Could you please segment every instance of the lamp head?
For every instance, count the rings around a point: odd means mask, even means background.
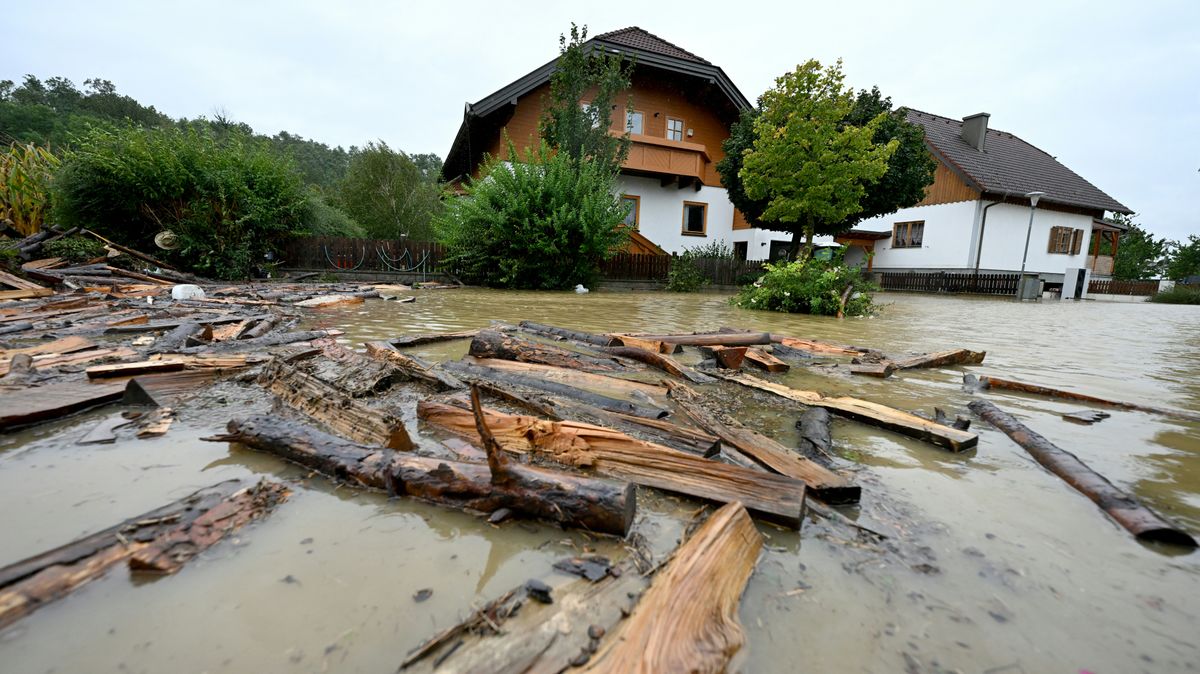
[[[1025,197],[1029,199],[1033,208],[1036,208],[1039,201],[1041,197],[1045,196],[1046,193],[1041,191],[1033,191],[1026,194],[1025,193]]]

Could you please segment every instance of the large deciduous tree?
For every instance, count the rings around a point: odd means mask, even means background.
[[[1170,262],[1167,268],[1167,278],[1179,280],[1194,276],[1200,276],[1200,236],[1194,234],[1189,236],[1186,243],[1176,242],[1172,247]]]
[[[1112,217],[1114,221],[1128,225],[1128,230],[1121,236],[1114,262],[1113,277],[1120,280],[1140,280],[1160,277],[1166,269],[1170,250],[1170,241],[1157,238],[1134,221],[1131,216],[1117,214]]]
[[[796,194],[809,194],[810,180],[823,181],[836,175],[837,181],[826,183],[835,204],[845,215],[835,219],[829,217],[830,211],[812,218],[811,234],[839,234],[864,220],[915,205],[924,197],[924,189],[932,182],[936,163],[926,149],[922,127],[906,122],[903,110],[893,110],[891,100],[875,88],[859,91],[857,96],[842,88],[841,63],[822,72],[818,63],[812,60],[778,81],[775,89],[760,97],[759,106],[774,106],[778,118],[791,120],[793,130],[787,133],[784,124],[761,121],[761,109],[744,110],[724,144],[725,157],[717,166],[732,202],[753,225],[793,233],[791,255],[795,257],[802,243],[802,233],[809,239],[805,220],[793,221],[763,217],[774,199],[781,195],[759,190],[748,194],[742,170],[748,156],[756,152],[760,131],[771,136],[764,146],[771,145],[808,169],[808,176],[799,176],[788,188]],[[867,136],[871,145],[858,157],[851,150],[850,137],[863,148]],[[885,154],[885,170],[879,175],[878,154]],[[793,98],[804,101],[784,107],[784,102]],[[799,146],[797,154],[780,146]],[[783,187],[785,175],[775,185]],[[818,108],[822,114],[811,114]]]
[[[437,183],[429,177],[404,153],[392,150],[385,142],[369,142],[365,147],[352,151],[346,176],[338,188],[338,200],[343,210],[367,231],[368,236],[381,239],[406,238],[418,241],[432,240],[434,231],[433,220],[441,210],[440,189]]]

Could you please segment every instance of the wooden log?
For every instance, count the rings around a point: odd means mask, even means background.
[[[806,456],[819,455],[829,457],[832,450],[831,417],[828,410],[820,407],[809,407],[801,413],[796,425],[800,433],[800,452]]]
[[[14,323],[0,324],[0,335],[7,335],[25,331],[33,328],[33,324],[29,322],[12,322]]]
[[[143,361],[105,365],[100,365],[89,367],[85,370],[87,377],[91,379],[132,376],[151,373],[179,371],[185,369],[185,363],[180,360],[148,360]]]
[[[258,350],[270,347],[309,341],[338,336],[345,333],[335,329],[326,329],[280,333],[272,333],[259,338],[243,340],[228,340],[201,347],[188,347],[178,351],[182,353],[229,352]]]
[[[804,482],[784,476],[757,472],[721,463],[652,443],[637,440],[617,431],[584,423],[564,421],[558,422],[485,410],[487,424],[505,451],[521,454],[532,454],[571,467],[592,469],[601,474],[631,481],[636,484],[722,503],[741,501],[752,510],[794,528],[799,528],[804,506]],[[471,442],[480,442],[473,415],[451,405],[423,400],[418,406],[418,416],[426,422],[463,437]]]
[[[666,335],[636,335],[639,339],[658,341],[674,344],[696,346],[748,346],[770,344],[772,340],[770,333],[760,332],[708,333],[684,335],[680,334]]]
[[[952,365],[959,365],[978,364],[984,361],[987,352],[976,352],[965,349],[952,350],[926,354],[890,361],[898,369],[931,368]]]
[[[376,395],[386,392],[395,384],[407,378],[394,366],[388,362],[368,357],[331,341],[320,344],[324,358],[313,362],[311,372],[315,377],[356,398]]]
[[[783,398],[807,405],[823,407],[838,415],[883,428],[934,444],[957,452],[976,446],[978,439],[975,434],[948,427],[903,411],[880,404],[849,397],[827,397],[817,392],[798,390],[741,373],[717,373],[722,378],[749,387],[769,392]]]
[[[558,327],[545,325],[523,320],[518,324],[523,329],[553,337],[557,337],[604,347],[619,345],[617,339],[611,336],[584,332]]]
[[[163,270],[176,271],[173,267],[139,251],[117,244],[90,230],[84,229],[83,234],[89,235],[104,243],[108,247],[112,249],[149,263],[153,264]],[[183,282],[192,283],[191,279]],[[195,279],[194,276],[189,278]]]
[[[392,346],[398,347],[407,347],[439,342],[473,338],[480,331],[476,330],[467,330],[458,332],[408,335],[387,340]]]
[[[807,350],[791,347],[780,343],[772,344],[772,354],[777,357],[794,361],[807,361],[816,358],[817,354]]]
[[[495,359],[483,359],[466,356],[459,363],[470,365],[485,367],[502,372],[526,375],[552,382],[557,382],[592,391],[616,398],[628,398],[634,391],[640,391],[662,404],[667,402],[667,390],[664,386],[597,373],[593,373],[539,364]]]
[[[164,335],[155,340],[152,349],[155,352],[165,352],[174,351],[184,347],[190,337],[197,336],[204,330],[204,326],[197,322],[188,321],[181,324]]]
[[[617,347],[604,347],[603,351],[610,354],[635,360],[652,366],[669,374],[680,377],[694,383],[712,383],[714,379],[680,363],[669,355],[643,348],[625,345]]]
[[[230,323],[236,323],[249,318],[263,319],[270,315],[263,315],[252,317],[233,315],[225,315],[210,317],[196,315],[185,319],[152,321],[140,324],[112,326],[104,332],[108,334],[130,334],[146,332],[156,332],[173,330],[188,323],[195,323],[212,326]]]
[[[612,358],[599,358],[536,342],[493,330],[481,330],[471,341],[468,354],[477,358],[489,358],[541,364],[565,368],[606,372],[627,371],[631,369]]]
[[[258,338],[264,336],[278,324],[278,317],[274,316],[270,316],[259,321],[251,327],[238,334],[236,338],[242,340]]]
[[[732,370],[736,370],[740,369],[748,349],[746,346],[733,347],[716,345],[718,346],[701,346],[700,350],[708,357],[714,358],[719,367]]]
[[[112,527],[0,569],[0,629],[37,609],[104,575],[113,566],[125,561],[132,571],[168,574],[178,571],[182,565],[229,534],[254,520],[262,518],[289,495],[289,490],[281,484],[265,481],[248,488],[235,479],[196,492],[180,500],[130,519]]]
[[[310,308],[324,308],[341,305],[350,304],[360,304],[364,302],[364,298],[351,295],[324,295],[300,301],[294,303],[294,306]]]
[[[452,375],[409,355],[401,353],[385,341],[364,342],[368,357],[389,363],[407,378],[428,383],[442,391],[464,389],[466,385]]]
[[[237,442],[255,449],[268,452],[335,478],[400,495],[407,495],[440,505],[488,512],[506,508],[516,513],[601,533],[625,535],[632,523],[637,505],[633,484],[572,475],[539,467],[517,464],[510,465],[503,480],[495,481],[488,465],[451,461],[359,445],[303,425],[262,415],[229,422],[228,433],[207,440]]]
[[[641,405],[625,400],[594,392],[531,374],[501,370],[490,365],[505,362],[486,359],[479,362],[488,363],[487,366],[461,361],[444,362],[443,367],[458,378],[470,382],[482,381],[494,382],[532,389],[563,396],[606,410],[650,418],[661,418],[668,415],[660,408]]]
[[[710,411],[703,403],[704,397],[686,386],[671,384],[671,396],[681,410],[701,428],[719,437],[725,444],[774,472],[802,481],[811,495],[827,503],[858,503],[861,497],[861,487],[853,484],[844,477],[786,447],[773,439],[746,427],[733,418]]]
[[[665,569],[657,574],[646,594],[634,609],[631,617],[620,625],[585,671],[618,674],[656,674],[662,672],[724,672],[732,658],[745,643],[745,635],[737,618],[738,604],[763,546],[763,540],[741,503],[730,503],[717,510],[675,554]]]
[[[112,274],[145,282],[153,285],[162,286],[175,285],[172,281],[167,280],[151,275],[132,271],[116,267],[106,265],[104,268]]]
[[[1132,496],[1119,489],[1101,475],[1092,470],[1075,455],[1058,447],[988,401],[977,400],[969,403],[969,409],[1005,433],[1044,467],[1092,500],[1118,523],[1141,540],[1166,543],[1195,548],[1198,544],[1193,537],[1178,527],[1166,521]]]
[[[312,418],[335,434],[364,445],[384,447],[402,451],[412,451],[413,443],[402,421],[398,415],[369,407],[355,400],[338,389],[278,359],[273,359],[259,375],[258,382],[288,406]]]
[[[788,347],[816,354],[832,356],[860,356],[866,353],[879,353],[867,348],[835,344],[816,340],[801,339],[775,334],[771,334],[772,341]]]
[[[890,377],[897,369],[896,365],[891,362],[884,361],[879,363],[853,364],[848,367],[849,372],[853,375],[866,376],[884,379]]]
[[[790,365],[777,358],[760,348],[748,348],[745,353],[745,359],[749,361],[752,365],[768,372],[777,373],[790,371]]]
[[[647,339],[619,333],[611,336],[615,339],[623,346],[643,349],[648,351],[671,355],[683,351],[682,345],[675,343],[669,343],[657,340]]]
[[[984,389],[1001,389],[1036,395],[1079,401],[1114,408],[1148,412],[1190,421],[1200,421],[1200,413],[1176,409],[1105,399],[1094,396],[991,376],[979,376],[978,387]]]

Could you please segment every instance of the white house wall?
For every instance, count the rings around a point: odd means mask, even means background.
[[[669,253],[676,253],[717,240],[728,243],[732,242],[733,207],[724,188],[704,186],[698,191],[691,187],[680,188],[675,185],[662,186],[660,179],[621,175],[619,179],[619,189],[623,194],[639,197],[639,232]],[[685,201],[707,203],[706,236],[683,235],[683,207]]]
[[[1028,248],[1027,271],[1060,275],[1067,268],[1085,267],[1091,236],[1092,217],[1088,216],[1041,209],[1036,209]],[[1020,270],[1030,212],[1030,207],[1010,204],[1001,204],[990,209],[984,232],[983,251],[980,260],[980,270]],[[1084,231],[1079,255],[1053,254],[1047,252],[1051,227],[1060,226]]]
[[[876,242],[873,269],[878,270],[890,269],[905,270],[967,268],[970,262],[972,231],[976,215],[977,201],[913,207],[901,210],[893,214],[864,221],[856,225],[856,229],[891,233],[896,222],[925,221],[922,247],[892,249],[891,237]]]

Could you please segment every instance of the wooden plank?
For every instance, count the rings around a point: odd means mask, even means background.
[[[762,349],[757,347],[747,349],[745,355],[745,360],[749,361],[752,365],[768,372],[777,373],[790,371],[790,365],[768,353]]]
[[[72,413],[122,400],[127,388],[126,382],[97,385],[79,382],[67,382],[0,394],[0,430],[39,423],[59,418]]]
[[[1166,521],[1132,496],[1115,487],[1105,478],[1091,469],[1075,455],[1058,447],[988,401],[976,400],[968,404],[971,410],[1006,434],[1044,467],[1068,483],[1072,487],[1092,500],[1118,523],[1141,540],[1166,543],[1193,548],[1197,547],[1197,542],[1192,536],[1177,526]]]
[[[959,365],[978,364],[984,361],[987,352],[976,352],[965,349],[955,349],[946,351],[924,354],[902,359],[890,361],[899,369],[929,368],[953,365]]]
[[[649,339],[623,334],[617,333],[610,336],[619,342],[623,346],[637,348],[668,355],[682,352],[683,348],[681,344],[664,342],[660,340]]]
[[[371,408],[347,395],[340,390],[278,359],[273,359],[263,370],[258,380],[266,389],[277,396],[284,404],[310,417],[336,434],[363,445],[384,447],[409,452],[413,447],[412,441],[400,417],[384,410]]]
[[[724,672],[733,657],[745,642],[744,632],[737,618],[739,601],[763,547],[763,540],[741,503],[730,503],[717,510],[678,550],[665,569],[659,572],[628,620],[621,623],[585,671],[618,674],[656,674],[664,672]]]
[[[650,335],[640,334],[635,336],[644,340],[660,341],[671,344],[698,346],[748,346],[770,344],[772,340],[770,333],[760,332],[732,332],[730,333],[704,333],[685,335],[681,334],[663,335]]]
[[[740,369],[749,347],[741,346],[736,347],[716,345],[717,346],[699,346],[700,350],[708,357],[715,359],[718,366],[725,369],[736,370]]]
[[[167,574],[177,572],[186,562],[249,522],[262,518],[289,495],[290,491],[281,484],[264,481],[247,488],[236,479],[198,491],[180,500],[130,519],[112,527],[0,569],[0,628],[5,627],[45,605],[65,596],[85,584],[101,577],[114,566],[125,561],[131,570]]]
[[[648,364],[670,374],[687,380],[693,383],[712,383],[714,379],[692,368],[683,365],[666,353],[635,346],[626,345],[613,347],[602,347],[603,352],[627,358]]]
[[[407,335],[387,340],[391,344],[396,347],[407,347],[439,342],[473,338],[478,332],[478,330],[463,331],[447,333],[438,333]]]
[[[601,474],[624,479],[637,484],[722,503],[740,501],[753,511],[797,529],[803,515],[805,490],[803,482],[785,476],[759,472],[714,461],[652,443],[637,440],[617,431],[580,422],[552,421],[485,410],[486,423],[505,451],[521,454],[535,454],[567,466],[592,469]],[[481,442],[472,413],[443,403],[423,401],[418,404],[418,415],[422,420],[476,443]]]
[[[33,289],[25,289],[0,291],[0,300],[11,300],[26,299],[51,296],[55,294],[54,290],[47,288],[37,288]]]
[[[716,373],[719,377],[749,387],[769,392],[786,399],[807,405],[823,407],[840,416],[877,426],[937,445],[957,452],[976,446],[978,439],[975,434],[951,428],[900,410],[876,403],[849,397],[827,397],[817,392],[798,390],[741,373],[734,374]]]
[[[893,363],[885,361],[886,362],[875,363],[853,364],[848,367],[848,369],[852,375],[867,376],[881,379],[890,377],[897,369]]]
[[[703,404],[704,396],[684,385],[672,383],[670,387],[672,398],[686,416],[701,428],[721,438],[722,442],[759,464],[775,472],[804,482],[808,493],[825,502],[835,504],[858,503],[861,497],[861,488],[844,477],[782,445],[773,439],[746,427],[732,417],[712,412]]]
[[[773,341],[788,347],[805,351],[816,354],[836,356],[860,356],[871,351],[870,349],[840,345],[816,340],[801,339],[781,335],[771,334]]]
[[[635,391],[639,391],[661,403],[666,403],[667,388],[658,385],[595,373],[591,373],[539,364],[493,359],[483,359],[466,356],[459,362],[489,368],[500,371],[532,375],[550,381],[563,383],[617,397],[627,397]]]
[[[80,336],[70,336],[28,347],[0,350],[0,361],[6,360],[17,354],[25,354],[34,355],[55,353],[59,354],[70,353],[95,348],[97,343]]]
[[[85,370],[87,377],[91,379],[130,376],[161,372],[171,372],[185,369],[185,363],[179,360],[150,360],[143,361],[92,366]]]
[[[0,284],[8,285],[12,288],[19,290],[31,290],[44,289],[44,286],[28,280],[16,276],[10,273],[0,270]]]
[[[978,387],[985,389],[1001,389],[1036,395],[1080,401],[1110,407],[1148,412],[1191,421],[1200,421],[1200,413],[1128,402],[1117,401],[1040,385],[1027,383],[991,376],[980,376],[978,380]]]
[[[34,356],[32,364],[34,368],[40,370],[71,365],[77,365],[107,358],[121,359],[134,357],[138,355],[133,349],[125,347],[120,347],[109,349],[97,349],[64,354],[43,354]],[[0,361],[0,377],[5,375],[11,370],[11,360],[7,361]]]

